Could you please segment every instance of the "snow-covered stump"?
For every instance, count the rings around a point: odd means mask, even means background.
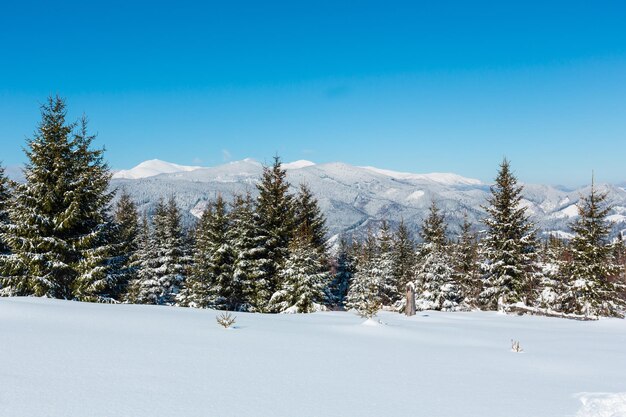
[[[416,314],[415,293],[415,287],[413,283],[409,282],[406,286],[406,295],[405,316],[413,316]]]

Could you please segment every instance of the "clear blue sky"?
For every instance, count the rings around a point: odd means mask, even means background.
[[[622,1],[438,1],[428,2],[356,1],[266,2],[220,1],[176,2],[5,2],[0,11],[0,159],[7,165],[22,164],[24,138],[31,135],[39,118],[39,106],[50,93],[67,98],[71,118],[86,112],[113,168],[128,168],[146,159],[157,158],[184,164],[212,165],[246,157],[267,160],[277,152],[286,160],[309,159],[318,162],[338,161],[412,172],[453,172],[490,181],[503,155],[509,157],[519,177],[524,181],[576,185],[588,182],[593,168],[599,181],[626,182],[626,4]]]

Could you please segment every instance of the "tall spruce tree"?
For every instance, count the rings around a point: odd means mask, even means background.
[[[264,168],[261,181],[257,186],[259,194],[257,201],[255,221],[259,232],[258,236],[263,238],[262,246],[267,260],[262,271],[264,276],[259,278],[267,282],[270,297],[280,286],[280,278],[279,273],[288,255],[289,244],[294,234],[294,204],[292,195],[288,193],[289,185],[286,179],[286,171],[282,168],[280,158],[275,156],[273,166]],[[265,301],[266,305],[269,301],[269,297]]]
[[[281,288],[272,295],[269,305],[270,309],[281,313],[309,313],[322,309],[325,298],[325,289],[328,284],[329,276],[318,247],[313,244],[311,236],[305,233],[293,239],[290,244],[290,252],[284,266],[280,271]]]
[[[376,273],[380,276],[379,288],[382,304],[390,307],[400,300],[403,291],[399,291],[399,285],[395,271],[395,267],[393,247],[393,237],[388,223],[383,220],[378,236],[378,250],[371,266],[379,272]]]
[[[424,220],[420,234],[425,244],[434,247],[444,247],[447,242],[446,234],[447,232],[447,228],[444,215],[440,210],[436,202],[433,200],[429,208],[429,212],[427,218]],[[428,246],[422,249],[428,249]]]
[[[447,227],[444,216],[433,200],[429,211],[429,215],[424,221],[421,233],[424,241],[420,249],[420,260],[417,266],[416,277],[416,307],[421,310],[431,309],[435,310],[454,311],[464,309],[462,289],[458,283],[453,269],[449,251],[450,250],[446,236]]]
[[[7,259],[3,292],[7,294],[45,296],[64,299],[97,300],[108,298],[110,290],[110,275],[109,270],[111,250],[110,238],[111,222],[107,214],[112,195],[108,190],[110,174],[103,158],[103,150],[91,150],[94,137],[88,134],[85,118],[79,124],[66,122],[65,102],[57,97],[49,99],[42,107],[42,119],[33,138],[28,140],[26,154],[29,160],[24,171],[26,182],[15,187],[15,195],[9,211],[11,225],[3,235],[12,253]]]
[[[4,167],[0,166],[0,295],[4,294],[3,293],[2,287],[4,279],[3,278],[8,271],[5,271],[10,251],[9,247],[5,242],[4,234],[8,231],[9,223],[8,207],[10,203],[10,187],[8,178],[5,175]]]
[[[9,216],[8,209],[10,202],[10,186],[8,178],[6,176],[4,167],[0,165],[0,256],[9,254],[9,248],[4,240],[3,235],[7,230],[9,223]],[[0,259],[0,277],[1,275],[2,262]]]
[[[482,281],[480,277],[478,254],[478,239],[477,235],[473,230],[473,226],[469,221],[467,211],[463,217],[463,221],[459,235],[455,243],[452,251],[454,256],[453,263],[457,282],[461,286],[462,292],[465,297],[465,303],[470,307],[479,307],[478,299],[482,289]]]
[[[626,305],[620,295],[623,284],[614,279],[619,276],[620,268],[615,264],[612,254],[613,249],[608,240],[610,228],[606,218],[611,209],[607,203],[607,193],[598,191],[592,180],[590,193],[580,199],[578,206],[579,215],[576,221],[570,226],[575,235],[571,242],[571,260],[566,266],[565,273],[568,277],[567,290],[563,296],[562,306],[566,312],[591,316],[610,316],[623,317],[624,309]]]
[[[393,245],[393,254],[394,274],[397,285],[397,290],[398,294],[404,294],[406,285],[414,279],[416,263],[416,256],[415,243],[410,235],[407,226],[402,219],[394,236]]]
[[[157,205],[154,216],[154,225],[150,243],[150,249],[143,251],[138,280],[136,302],[146,304],[172,305],[185,279],[189,259],[187,254],[186,241],[182,228],[180,212],[173,197],[165,204],[162,199]]]
[[[194,260],[191,274],[181,295],[185,298],[189,298],[188,305],[203,308],[210,307],[220,309],[235,309],[237,302],[236,297],[237,291],[233,278],[233,267],[234,257],[233,248],[228,233],[231,226],[224,199],[219,194],[216,201],[210,204],[202,216],[197,229],[194,250]]]
[[[488,215],[484,222],[487,227],[486,236],[483,242],[486,259],[486,272],[484,289],[480,296],[484,307],[495,310],[500,304],[504,305],[521,301],[529,305],[533,303],[537,295],[536,234],[533,223],[529,219],[526,213],[526,207],[521,204],[523,187],[518,185],[517,179],[513,174],[508,160],[504,159],[501,165],[495,183],[491,188],[491,195],[488,199],[488,205],[484,207]]]
[[[123,299],[128,290],[129,283],[135,279],[138,271],[138,252],[140,248],[140,231],[139,216],[136,205],[127,192],[123,190],[117,203],[114,214],[115,232],[115,256],[113,260],[113,269],[115,276],[112,297],[118,300]]]
[[[307,185],[302,183],[295,199],[295,234],[301,236],[307,236],[311,246],[322,256],[326,256],[326,236],[327,232],[326,225],[326,220],[320,208],[317,200]]]
[[[266,311],[268,302],[271,296],[268,274],[270,267],[271,260],[268,255],[268,250],[265,244],[266,238],[259,228],[255,206],[249,193],[245,197],[235,196],[230,216],[231,222],[228,239],[232,244],[234,260],[233,271],[233,279],[237,293],[235,297],[239,310],[258,312]]]
[[[353,254],[353,248],[348,244],[344,238],[341,238],[339,242],[334,268],[334,274],[333,279],[327,291],[328,293],[327,297],[330,304],[339,307],[345,307],[345,301],[355,270],[355,262]]]

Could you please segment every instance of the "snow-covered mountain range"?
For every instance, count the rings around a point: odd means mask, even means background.
[[[371,167],[360,167],[342,163],[317,164],[302,160],[284,164],[288,179],[295,191],[300,183],[306,183],[319,199],[320,205],[327,217],[330,236],[341,234],[361,236],[369,227],[375,226],[384,219],[389,220],[393,226],[404,220],[416,236],[432,200],[436,201],[446,214],[452,235],[456,232],[464,213],[480,228],[480,220],[484,215],[483,206],[489,193],[489,185],[477,180],[449,173],[414,174],[397,172]],[[141,210],[150,214],[158,199],[174,195],[184,213],[187,224],[200,215],[208,202],[219,194],[230,200],[233,195],[248,192],[256,195],[256,185],[264,166],[251,158],[212,167],[184,166],[157,160],[146,161],[129,170],[115,172],[112,187],[127,190],[138,203]],[[577,214],[576,202],[589,191],[588,187],[570,190],[546,185],[524,184],[524,202],[537,226],[545,233],[555,233],[562,237],[570,237],[568,224]],[[626,233],[626,190],[618,185],[604,184],[599,186],[609,192],[609,201],[613,208],[609,219],[614,222],[614,233]]]

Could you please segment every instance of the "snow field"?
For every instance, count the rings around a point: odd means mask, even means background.
[[[0,368],[0,417],[172,416],[351,417],[401,415],[451,417],[540,417],[579,416],[586,417],[625,416],[626,403],[626,321],[617,319],[584,322],[529,316],[507,316],[489,312],[453,313],[421,312],[411,319],[395,313],[380,312],[377,325],[363,325],[365,320],[349,312],[328,312],[303,315],[270,315],[237,313],[235,329],[225,330],[215,322],[216,311],[165,307],[93,304],[33,298],[0,298],[0,350],[4,362]],[[511,339],[519,340],[525,353],[511,353]]]

